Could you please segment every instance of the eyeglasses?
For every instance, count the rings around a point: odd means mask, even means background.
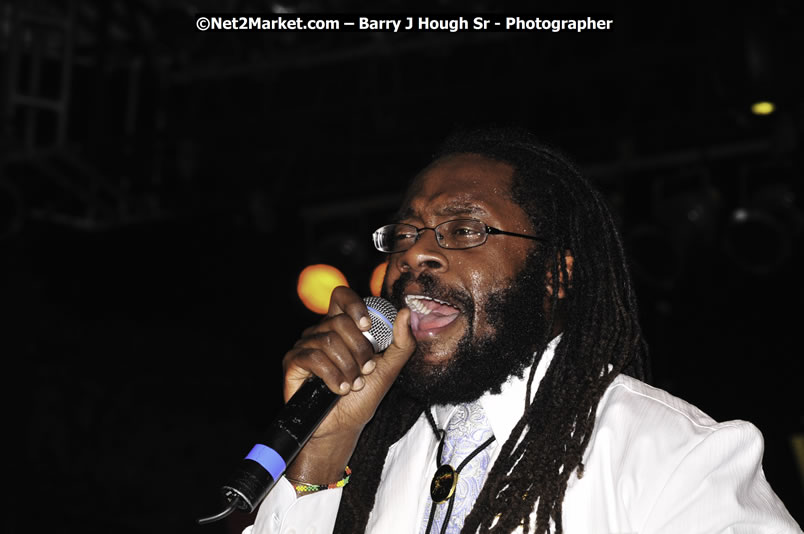
[[[493,234],[505,235],[541,241],[544,240],[538,237],[504,231],[488,226],[481,221],[473,219],[457,219],[444,222],[434,227],[428,227],[418,228],[413,225],[400,223],[385,225],[374,232],[373,239],[375,247],[381,252],[390,253],[402,252],[412,247],[419,238],[424,230],[434,230],[439,247],[449,249],[467,249],[482,245],[486,242],[488,235]]]

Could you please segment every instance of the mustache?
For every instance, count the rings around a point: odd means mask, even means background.
[[[414,283],[418,284],[422,292],[428,296],[451,303],[469,317],[474,317],[474,301],[468,292],[463,291],[448,287],[429,271],[424,271],[417,276],[408,271],[403,273],[391,286],[390,294],[383,288],[383,296],[399,309],[406,306],[404,298],[407,288]]]

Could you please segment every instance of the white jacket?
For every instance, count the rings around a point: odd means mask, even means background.
[[[598,404],[596,424],[584,457],[585,471],[583,478],[570,477],[563,505],[563,522],[565,534],[599,534],[798,533],[802,532],[770,487],[762,471],[763,438],[756,427],[742,420],[718,423],[689,403],[623,374],[615,379]],[[389,449],[375,503],[365,532],[375,534],[420,534],[439,442],[423,414],[410,430]],[[343,489],[326,490],[297,498],[293,488],[283,477],[260,506],[254,525],[246,529],[243,534],[322,534],[332,532]],[[486,395],[480,400],[497,438],[493,460],[524,410],[525,380],[512,378],[498,395]],[[553,354],[556,339],[538,364],[535,383],[542,379]],[[449,410],[435,410],[438,427],[443,429]],[[360,476],[360,465],[352,465],[354,476]],[[530,520],[535,526],[535,511]]]

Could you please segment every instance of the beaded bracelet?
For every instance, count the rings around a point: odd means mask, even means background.
[[[314,484],[297,483],[293,480],[295,490],[300,493],[307,492],[314,492],[329,489],[333,489],[343,487],[349,482],[352,472],[350,468],[346,465],[345,470],[344,478],[336,482],[329,484],[316,485]]]

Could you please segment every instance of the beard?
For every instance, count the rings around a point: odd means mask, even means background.
[[[525,369],[531,364],[535,365],[534,354],[547,343],[548,321],[542,305],[546,296],[544,263],[539,254],[531,255],[508,287],[488,293],[483,311],[493,334],[479,337],[474,330],[475,304],[470,294],[444,287],[437,278],[427,270],[415,278],[425,294],[459,305],[468,322],[466,330],[449,361],[441,364],[428,363],[424,356],[429,350],[431,341],[419,341],[416,350],[400,373],[396,384],[409,395],[426,404],[456,404],[474,401],[487,392],[499,393],[503,384],[512,376],[522,377]],[[383,288],[383,296],[400,309],[405,306],[404,289],[414,278],[410,272],[402,274],[392,287],[389,295]]]

